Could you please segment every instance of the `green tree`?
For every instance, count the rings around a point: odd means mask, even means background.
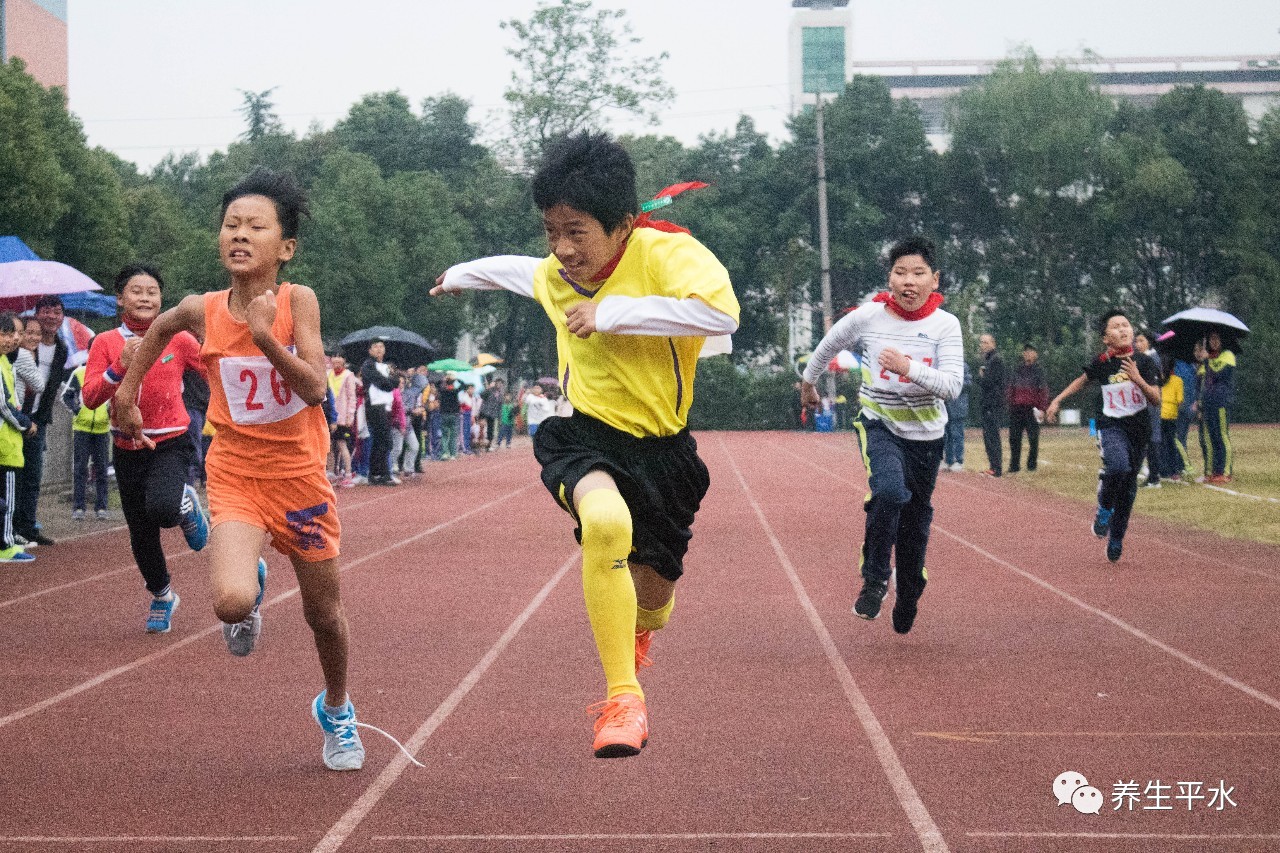
[[[26,71],[21,59],[14,58],[7,63],[0,63],[0,234],[20,236],[39,256],[51,257],[55,249],[55,226],[67,211],[66,195],[72,180],[59,162],[58,147],[46,127],[44,104],[46,93]]]
[[[561,0],[539,6],[527,22],[511,18],[500,25],[516,34],[517,46],[506,51],[518,64],[504,97],[510,105],[513,134],[527,157],[534,157],[556,136],[600,128],[612,112],[644,116],[656,124],[658,110],[674,99],[674,92],[661,76],[658,66],[669,57],[664,52],[655,57],[637,57],[632,51],[641,40],[634,36],[622,10],[594,10],[590,0]]]
[[[347,116],[334,127],[334,135],[337,142],[348,150],[369,156],[379,167],[385,178],[402,171],[418,171],[424,168],[423,158],[424,126],[413,113],[406,98],[398,91],[366,95],[350,109]]]
[[[246,90],[239,90],[242,96],[242,104],[239,111],[246,121],[246,131],[242,134],[241,139],[248,142],[254,142],[268,135],[281,133],[283,127],[270,96],[278,86],[259,92],[253,92]]]
[[[952,255],[952,269],[963,285],[980,288],[990,330],[1003,339],[1082,343],[1087,316],[1112,300],[1120,283],[1112,280],[1099,229],[1097,190],[1101,184],[1102,151],[1114,106],[1093,88],[1090,76],[1059,65],[1045,69],[1033,52],[1001,63],[982,84],[961,94],[948,110],[953,142],[943,161],[953,239],[959,248]]]

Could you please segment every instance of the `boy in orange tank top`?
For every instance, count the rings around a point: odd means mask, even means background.
[[[148,446],[136,403],[140,381],[174,335],[187,330],[202,341],[201,356],[207,369],[211,392],[208,419],[218,433],[206,461],[212,527],[208,546],[215,609],[231,652],[241,657],[251,652],[260,630],[266,568],[260,553],[267,540],[292,561],[326,685],[312,703],[312,714],[324,732],[323,760],[331,770],[357,770],[365,760],[354,709],[347,695],[348,625],[341,601],[338,562],[340,532],[334,492],[324,473],[329,433],[322,410],[327,384],[317,296],[309,287],[278,282],[279,270],[295,255],[299,217],[308,213],[304,191],[289,177],[258,168],[223,195],[219,255],[232,280],[229,290],[187,297],[153,321],[117,393],[117,427]]]

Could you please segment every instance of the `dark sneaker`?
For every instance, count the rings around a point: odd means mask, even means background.
[[[1099,507],[1092,525],[1092,531],[1095,536],[1099,538],[1103,538],[1107,537],[1113,513],[1113,510]]]
[[[918,598],[911,598],[897,597],[892,613],[892,622],[895,632],[906,635],[911,630],[918,611]]]
[[[1122,540],[1111,538],[1108,542],[1106,549],[1107,558],[1110,562],[1114,563],[1118,562],[1122,554]]]
[[[853,612],[862,619],[873,620],[879,615],[881,604],[887,592],[888,583],[866,580],[853,608]]]

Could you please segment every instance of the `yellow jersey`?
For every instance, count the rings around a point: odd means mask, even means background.
[[[697,359],[706,337],[702,336],[617,335],[597,332],[582,340],[568,331],[565,312],[583,299],[599,300],[607,296],[695,298],[738,321],[739,307],[726,269],[707,248],[690,235],[639,227],[633,231],[615,269],[605,281],[584,284],[572,281],[553,254],[542,261],[535,272],[533,294],[557,329],[558,379],[574,409],[637,437],[674,435],[685,428],[692,399]]]

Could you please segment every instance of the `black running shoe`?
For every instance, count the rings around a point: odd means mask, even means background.
[[[1108,542],[1106,549],[1107,558],[1110,562],[1114,563],[1118,562],[1122,554],[1122,540],[1114,538],[1110,538]]]
[[[897,597],[892,613],[892,622],[895,632],[906,635],[911,629],[917,614],[919,598]]]
[[[862,619],[873,620],[879,615],[881,604],[887,592],[888,583],[866,580],[853,608],[853,612]]]

